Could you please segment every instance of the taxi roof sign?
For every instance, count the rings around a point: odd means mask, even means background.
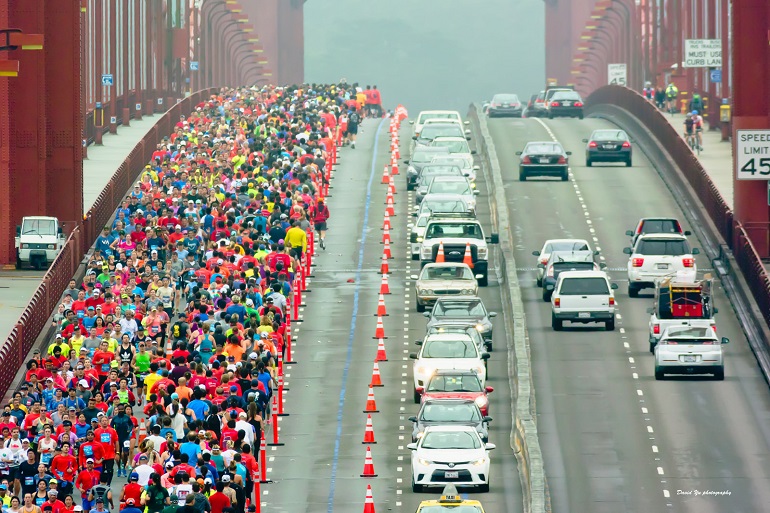
[[[441,497],[439,500],[440,503],[459,503],[463,501],[456,488],[453,484],[448,484],[444,489]]]

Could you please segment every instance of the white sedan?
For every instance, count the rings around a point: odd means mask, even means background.
[[[488,492],[490,479],[490,460],[488,452],[495,449],[495,445],[490,443],[485,444],[476,429],[471,426],[437,426],[428,426],[419,441],[406,446],[412,451],[412,488],[414,492],[421,492],[425,487],[434,486],[443,487],[449,483],[459,486],[476,486],[479,492]]]
[[[486,368],[484,360],[489,358],[489,353],[480,353],[475,341],[470,335],[459,333],[437,333],[428,335],[422,343],[420,352],[410,354],[411,358],[415,360],[413,367],[414,393],[414,402],[419,404],[423,392],[429,380],[437,370],[463,370],[475,372],[479,378],[483,388],[486,378]]]
[[[555,251],[564,251],[568,252],[577,251],[591,251],[590,245],[585,239],[551,239],[546,241],[540,251],[533,251],[533,255],[537,257],[536,266],[536,273],[537,277],[536,281],[537,287],[542,287],[542,283],[545,267],[548,263],[551,253]]]

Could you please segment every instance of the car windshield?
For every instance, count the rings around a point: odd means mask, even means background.
[[[597,130],[591,135],[591,140],[600,141],[625,141],[628,139],[626,134],[624,131],[616,130]]]
[[[420,133],[419,139],[428,140],[432,140],[437,137],[446,136],[464,136],[462,128],[456,124],[448,124],[444,125],[436,123],[436,124],[431,123],[431,124],[426,125]]]
[[[580,101],[580,97],[577,92],[571,91],[560,91],[562,92],[557,92],[552,96],[551,100],[569,100]]]
[[[428,506],[422,506],[419,513],[482,513],[482,510],[476,505],[445,506],[441,505],[432,505]]]
[[[635,252],[642,255],[673,256],[678,256],[685,255],[690,253],[689,246],[685,240],[662,240],[649,239],[640,241]]]
[[[427,163],[431,161],[435,155],[443,153],[441,152],[443,151],[434,149],[435,150],[427,150],[429,151],[421,150],[416,150],[413,155],[411,161],[419,163]]]
[[[445,340],[430,339],[423,345],[422,358],[445,358],[449,359],[458,358],[477,358],[476,346],[470,339],[463,337],[455,339]]]
[[[429,119],[443,119],[458,120],[460,119],[456,113],[424,113],[420,115],[417,124],[423,124]]]
[[[579,271],[594,270],[595,264],[592,262],[557,262],[552,265],[554,277],[558,276],[559,273],[563,271]]]
[[[421,447],[424,449],[477,449],[481,448],[481,442],[478,434],[474,431],[429,431],[422,439],[422,443]]]
[[[517,95],[513,94],[498,94],[493,97],[492,101],[496,103],[518,103],[519,101]]]
[[[563,280],[559,293],[562,295],[605,295],[609,294],[609,289],[607,281],[603,278],[599,277],[571,277]]]
[[[464,374],[460,375],[435,375],[430,381],[427,390],[437,392],[481,392],[482,390],[480,382],[478,378],[475,374]]]
[[[472,194],[472,190],[466,180],[439,180],[432,182],[429,188],[429,192],[441,194],[451,194],[468,195]]]
[[[525,147],[524,154],[559,154],[563,153],[562,147],[556,143],[550,143],[546,142],[544,143],[537,143],[529,144]]]
[[[580,241],[560,241],[556,242],[547,243],[542,253],[549,254],[555,251],[588,251],[589,249],[588,245],[584,242]]]
[[[483,304],[479,299],[472,301],[438,301],[435,306],[433,313],[434,317],[467,318],[475,318],[484,317],[486,314]]]
[[[471,280],[476,279],[468,266],[438,266],[424,268],[419,280]]]
[[[450,153],[470,153],[469,145],[466,141],[462,140],[459,141],[455,140],[433,140],[432,147],[443,147],[448,148]]]
[[[705,338],[711,339],[711,335],[714,330],[710,327],[702,327],[682,326],[677,327],[670,327],[667,333],[667,338],[682,337]]]
[[[682,233],[680,224],[677,220],[671,219],[662,219],[658,220],[646,220],[642,222],[641,233],[666,233],[677,234]]]
[[[21,235],[25,235],[56,236],[56,224],[54,220],[42,219],[27,219],[23,221],[21,232]]]
[[[467,206],[463,200],[458,199],[456,200],[424,200],[421,204],[421,212],[452,213],[462,213],[468,210]]]
[[[434,223],[429,226],[427,230],[426,237],[428,239],[446,237],[484,239],[479,225],[471,223],[464,223],[442,224]],[[436,186],[435,182],[432,186]]]
[[[422,411],[421,420],[428,422],[477,422],[481,421],[479,410],[473,403],[459,402],[446,404],[438,403],[434,403],[426,404]],[[428,391],[434,390],[429,387]],[[437,378],[433,378],[432,382]]]

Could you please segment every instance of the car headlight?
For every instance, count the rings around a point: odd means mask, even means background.
[[[482,365],[473,369],[472,369],[475,373],[480,374],[484,374],[485,372],[485,367]]]
[[[484,458],[479,459],[471,462],[471,465],[476,466],[480,466],[485,464],[488,462],[488,458],[484,457]]]
[[[418,290],[418,294],[425,295],[432,295],[433,293],[434,292],[430,289],[420,289],[422,290]]]
[[[478,396],[474,401],[479,408],[482,408],[488,405],[488,399],[484,396]]]
[[[418,439],[422,437],[423,437],[424,433],[424,432],[421,431],[416,434],[416,438],[418,438]]]
[[[425,238],[417,236],[419,237],[416,238],[416,242],[421,243],[419,242],[423,242],[424,239]]]
[[[427,378],[431,376],[435,373],[435,369],[429,367],[421,366],[417,368],[417,373]]]
[[[425,259],[430,259],[432,256],[432,248],[423,248],[421,257]]]
[[[471,289],[463,289],[461,292],[461,294],[466,295],[473,295],[474,293],[475,292]]]
[[[487,254],[487,248],[483,246],[481,246],[477,248],[477,253],[480,258],[486,258]]]
[[[486,325],[480,323],[475,326],[478,332],[486,332],[490,330],[490,327]]]
[[[418,463],[423,466],[428,466],[432,465],[432,463],[431,461],[420,458],[417,459]]]

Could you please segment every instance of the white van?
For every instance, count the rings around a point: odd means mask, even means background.
[[[65,243],[65,238],[62,227],[57,218],[41,216],[30,216],[22,218],[22,224],[16,227],[15,245],[16,249],[16,268],[21,269],[25,263],[37,269],[47,268],[53,261]]]

